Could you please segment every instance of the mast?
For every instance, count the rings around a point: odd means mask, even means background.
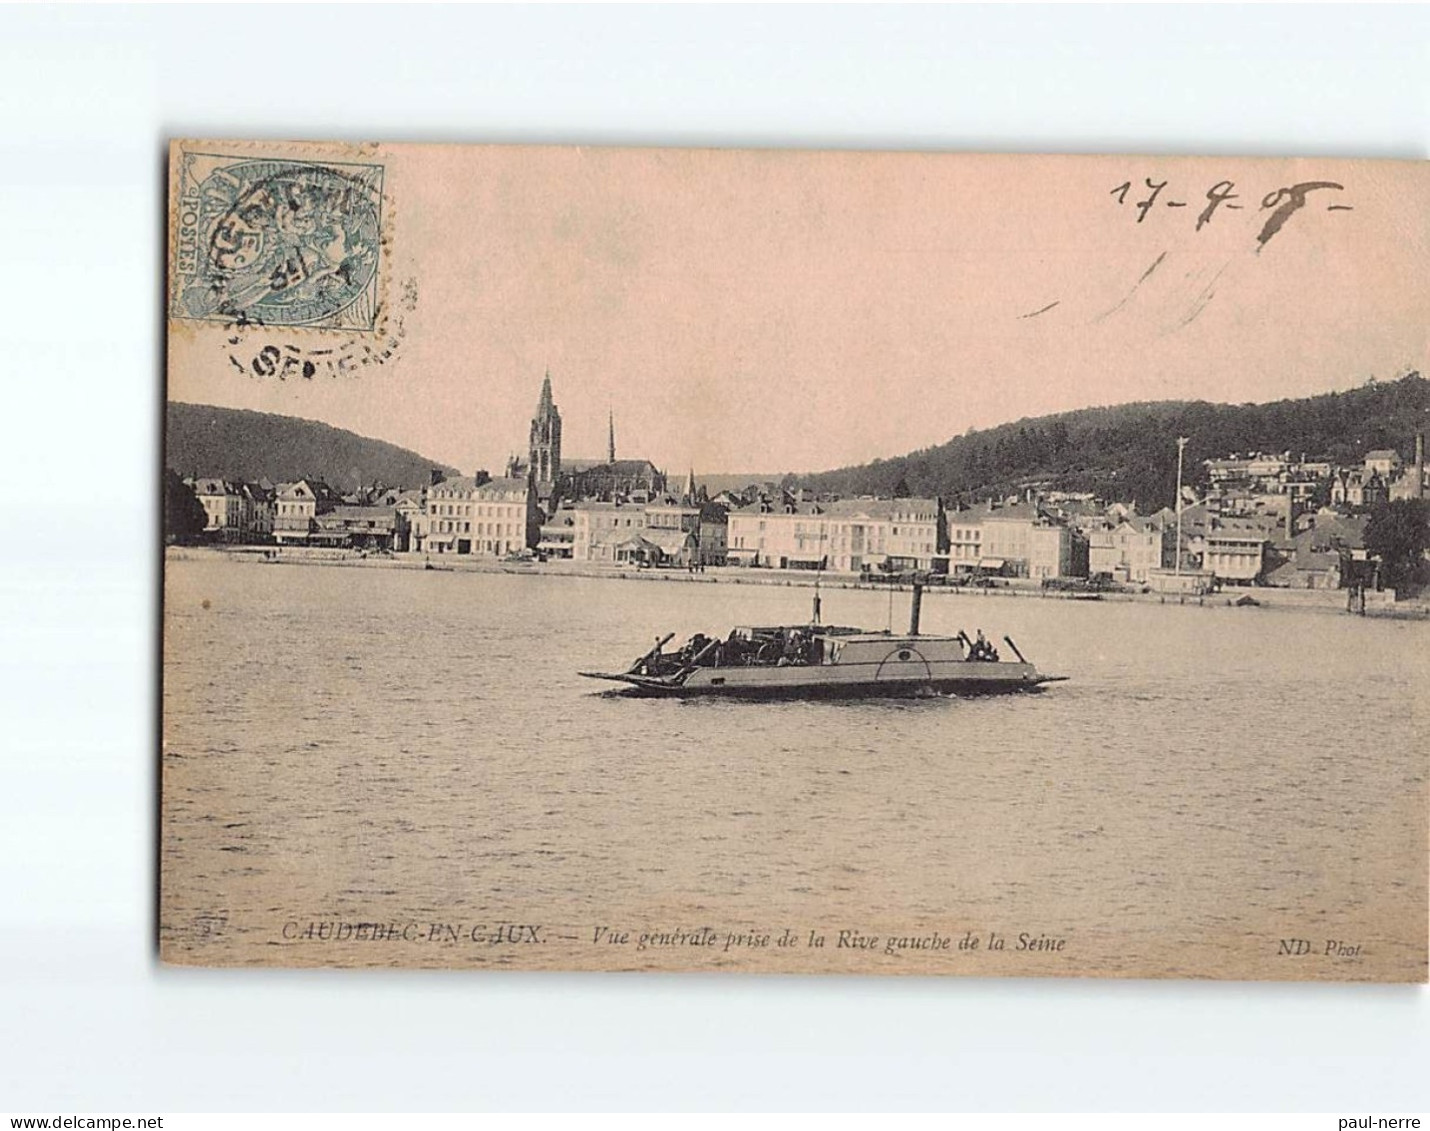
[[[1176,543],[1174,567],[1174,574],[1179,577],[1181,573],[1182,517],[1183,501],[1182,492],[1184,448],[1188,441],[1187,437],[1177,437],[1178,453],[1176,507]]]

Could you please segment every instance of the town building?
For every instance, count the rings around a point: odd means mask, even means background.
[[[315,517],[308,539],[308,545],[376,551],[390,551],[397,547],[397,515],[394,507],[340,504]]]
[[[274,489],[265,482],[239,484],[238,488],[241,498],[241,519],[242,541],[264,543],[272,540],[276,507]]]
[[[644,504],[590,499],[579,501],[562,508],[558,515],[569,514],[571,518],[572,559],[579,561],[607,561],[631,560],[631,553],[647,548],[638,538],[646,527]]]
[[[280,544],[309,545],[316,526],[316,519],[334,508],[340,501],[337,495],[326,483],[316,479],[301,479],[294,482],[281,484],[276,488],[273,538]]]
[[[1264,530],[1251,523],[1233,520],[1226,522],[1215,518],[1193,543],[1193,552],[1199,556],[1201,570],[1211,574],[1219,581],[1237,584],[1253,584],[1260,580],[1264,569],[1267,547],[1270,539]]]
[[[1389,500],[1389,491],[1387,481],[1378,470],[1367,467],[1340,470],[1333,479],[1330,497],[1333,505],[1354,508],[1372,507]]]
[[[700,503],[699,541],[699,564],[706,566],[722,566],[726,564],[728,552],[728,508],[720,503],[707,501]]]
[[[943,507],[936,498],[862,499],[774,502],[767,498],[729,512],[727,557],[732,563],[790,569],[829,569],[843,572],[931,570],[947,561]]]
[[[1333,519],[1303,531],[1292,539],[1278,564],[1267,569],[1265,585],[1276,587],[1303,589],[1337,589],[1341,587],[1343,572],[1343,561],[1354,547],[1349,543],[1358,541],[1358,535],[1351,529],[1342,528],[1340,521]],[[1362,518],[1358,528],[1363,532],[1365,522]]]
[[[591,465],[570,472],[563,486],[563,494],[574,499],[592,499],[608,501],[624,499],[643,503],[667,491],[667,476],[647,459],[626,459]]]
[[[982,532],[979,565],[981,571],[1009,576],[1048,579],[1067,575],[1071,567],[1072,541],[1067,527],[1051,518],[1037,503],[1019,502],[997,507],[991,505],[978,516]]]
[[[588,499],[562,505],[552,519],[542,525],[537,550],[543,557],[581,561],[685,567],[725,564],[726,512],[722,507],[694,502],[688,489],[682,498],[665,493],[645,502],[621,498],[614,501]]]
[[[434,553],[502,557],[537,546],[541,522],[533,476],[526,479],[502,477],[492,479],[482,470],[475,475],[450,478],[428,488],[426,510],[413,534],[414,549]]]
[[[408,552],[414,550],[414,532],[421,527],[425,513],[427,488],[401,490],[393,496],[391,502],[394,513],[394,549],[400,552]]]
[[[1414,460],[1412,464],[1404,468],[1393,478],[1389,488],[1389,499],[1392,501],[1414,499],[1423,499],[1430,496],[1430,476],[1425,465],[1424,436],[1423,432],[1417,432],[1415,437]]]
[[[1393,449],[1377,449],[1367,453],[1363,461],[1363,466],[1365,470],[1379,475],[1387,481],[1401,470],[1402,460],[1398,452]]]
[[[1071,530],[1057,522],[1045,521],[1033,525],[1029,540],[1028,577],[1039,580],[1046,580],[1070,576],[1073,571],[1073,540]]]
[[[1092,577],[1106,576],[1117,582],[1143,584],[1147,583],[1152,572],[1169,563],[1169,542],[1175,538],[1175,531],[1166,529],[1155,517],[1130,516],[1113,525],[1091,530],[1087,533],[1088,573]]]
[[[190,482],[196,496],[205,511],[206,519],[203,535],[210,539],[235,542],[243,538],[243,522],[244,498],[239,486],[225,479],[213,477],[194,478]]]
[[[949,572],[956,575],[972,573],[978,570],[982,556],[982,528],[977,511],[965,509],[949,512],[946,519],[948,539],[948,552]]]
[[[572,560],[575,555],[575,510],[569,505],[562,505],[557,509],[556,513],[540,525],[538,543],[536,549],[539,558],[549,560]]]

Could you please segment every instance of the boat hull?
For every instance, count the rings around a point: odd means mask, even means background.
[[[627,694],[646,697],[690,698],[711,697],[764,700],[782,699],[912,698],[950,695],[959,697],[1034,692],[1058,678],[1039,675],[1030,665],[1005,663],[962,663],[958,672],[925,672],[903,676],[867,673],[839,673],[840,678],[830,678],[833,673],[816,668],[736,669],[701,669],[682,682],[630,674],[581,673],[626,684]]]

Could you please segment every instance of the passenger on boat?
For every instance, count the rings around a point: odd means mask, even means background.
[[[973,661],[998,662],[999,658],[998,652],[985,637],[983,632],[980,628],[977,632],[977,637],[970,647],[968,659]]]
[[[680,652],[680,658],[687,663],[694,663],[712,641],[702,633],[696,632],[682,648]]]

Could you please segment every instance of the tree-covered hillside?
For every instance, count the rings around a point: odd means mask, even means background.
[[[336,489],[347,491],[377,483],[390,487],[418,487],[430,481],[430,469],[453,470],[409,450],[316,422],[266,413],[173,402],[166,406],[165,464],[181,475],[212,476],[251,482],[266,478],[276,483],[304,477],[320,478]]]
[[[1158,402],[1079,410],[970,432],[943,445],[870,464],[823,473],[787,476],[788,484],[843,494],[893,494],[936,495],[962,501],[1014,492],[1035,482],[1053,489],[1095,491],[1109,500],[1136,501],[1144,511],[1172,503],[1175,493],[1177,436],[1187,436],[1186,479],[1194,484],[1202,473],[1201,461],[1242,451],[1285,452],[1325,457],[1342,464],[1358,464],[1369,449],[1394,448],[1409,461],[1416,429],[1430,429],[1430,383],[1415,372],[1393,382],[1373,383],[1347,392],[1262,404],[1225,405],[1202,402]]]

